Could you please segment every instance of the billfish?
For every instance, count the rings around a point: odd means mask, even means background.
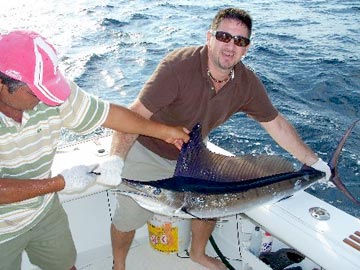
[[[144,182],[135,180],[123,179],[121,187],[112,191],[133,198],[140,206],[157,214],[187,218],[199,218],[206,219],[223,217],[244,212],[260,205],[278,201],[293,195],[297,191],[304,190],[317,181],[325,177],[325,173],[304,165],[296,172],[292,163],[283,157],[270,155],[255,155],[229,156],[211,152],[202,140],[201,131],[201,125],[197,124],[190,133],[190,140],[182,146],[173,177],[165,179]],[[359,119],[350,126],[339,143],[329,163],[332,174],[330,180],[350,199],[359,205],[359,201],[346,189],[339,176],[337,166],[340,153],[350,133]]]

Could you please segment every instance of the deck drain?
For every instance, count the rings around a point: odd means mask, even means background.
[[[309,209],[309,211],[312,217],[316,218],[314,219],[325,221],[323,220],[328,220],[330,219],[330,215],[328,211],[327,210],[320,207],[313,207]]]

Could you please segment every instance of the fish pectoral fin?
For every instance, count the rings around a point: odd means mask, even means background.
[[[183,209],[185,208],[181,207],[175,210],[176,215],[177,214],[183,211]]]
[[[177,209],[176,209],[175,213],[178,213],[183,212],[187,213],[186,208],[186,202],[184,201],[181,206]]]
[[[183,207],[179,210],[181,211],[193,217],[193,218],[200,219],[202,218],[199,217],[194,215],[188,211],[186,207]]]
[[[177,215],[182,212],[188,214],[190,216],[198,219],[198,217],[192,214],[188,211],[185,203],[183,203],[179,208],[175,210],[174,214],[178,214]]]

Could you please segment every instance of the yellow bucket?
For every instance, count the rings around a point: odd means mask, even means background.
[[[190,234],[191,220],[165,216],[155,214],[152,219],[148,221],[148,225],[149,241],[151,246],[156,250],[165,253],[177,253],[185,251],[188,247],[190,240]]]

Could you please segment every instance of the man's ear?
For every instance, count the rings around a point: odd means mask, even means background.
[[[206,33],[206,44],[209,45],[210,39],[212,35],[211,34],[209,29]]]

